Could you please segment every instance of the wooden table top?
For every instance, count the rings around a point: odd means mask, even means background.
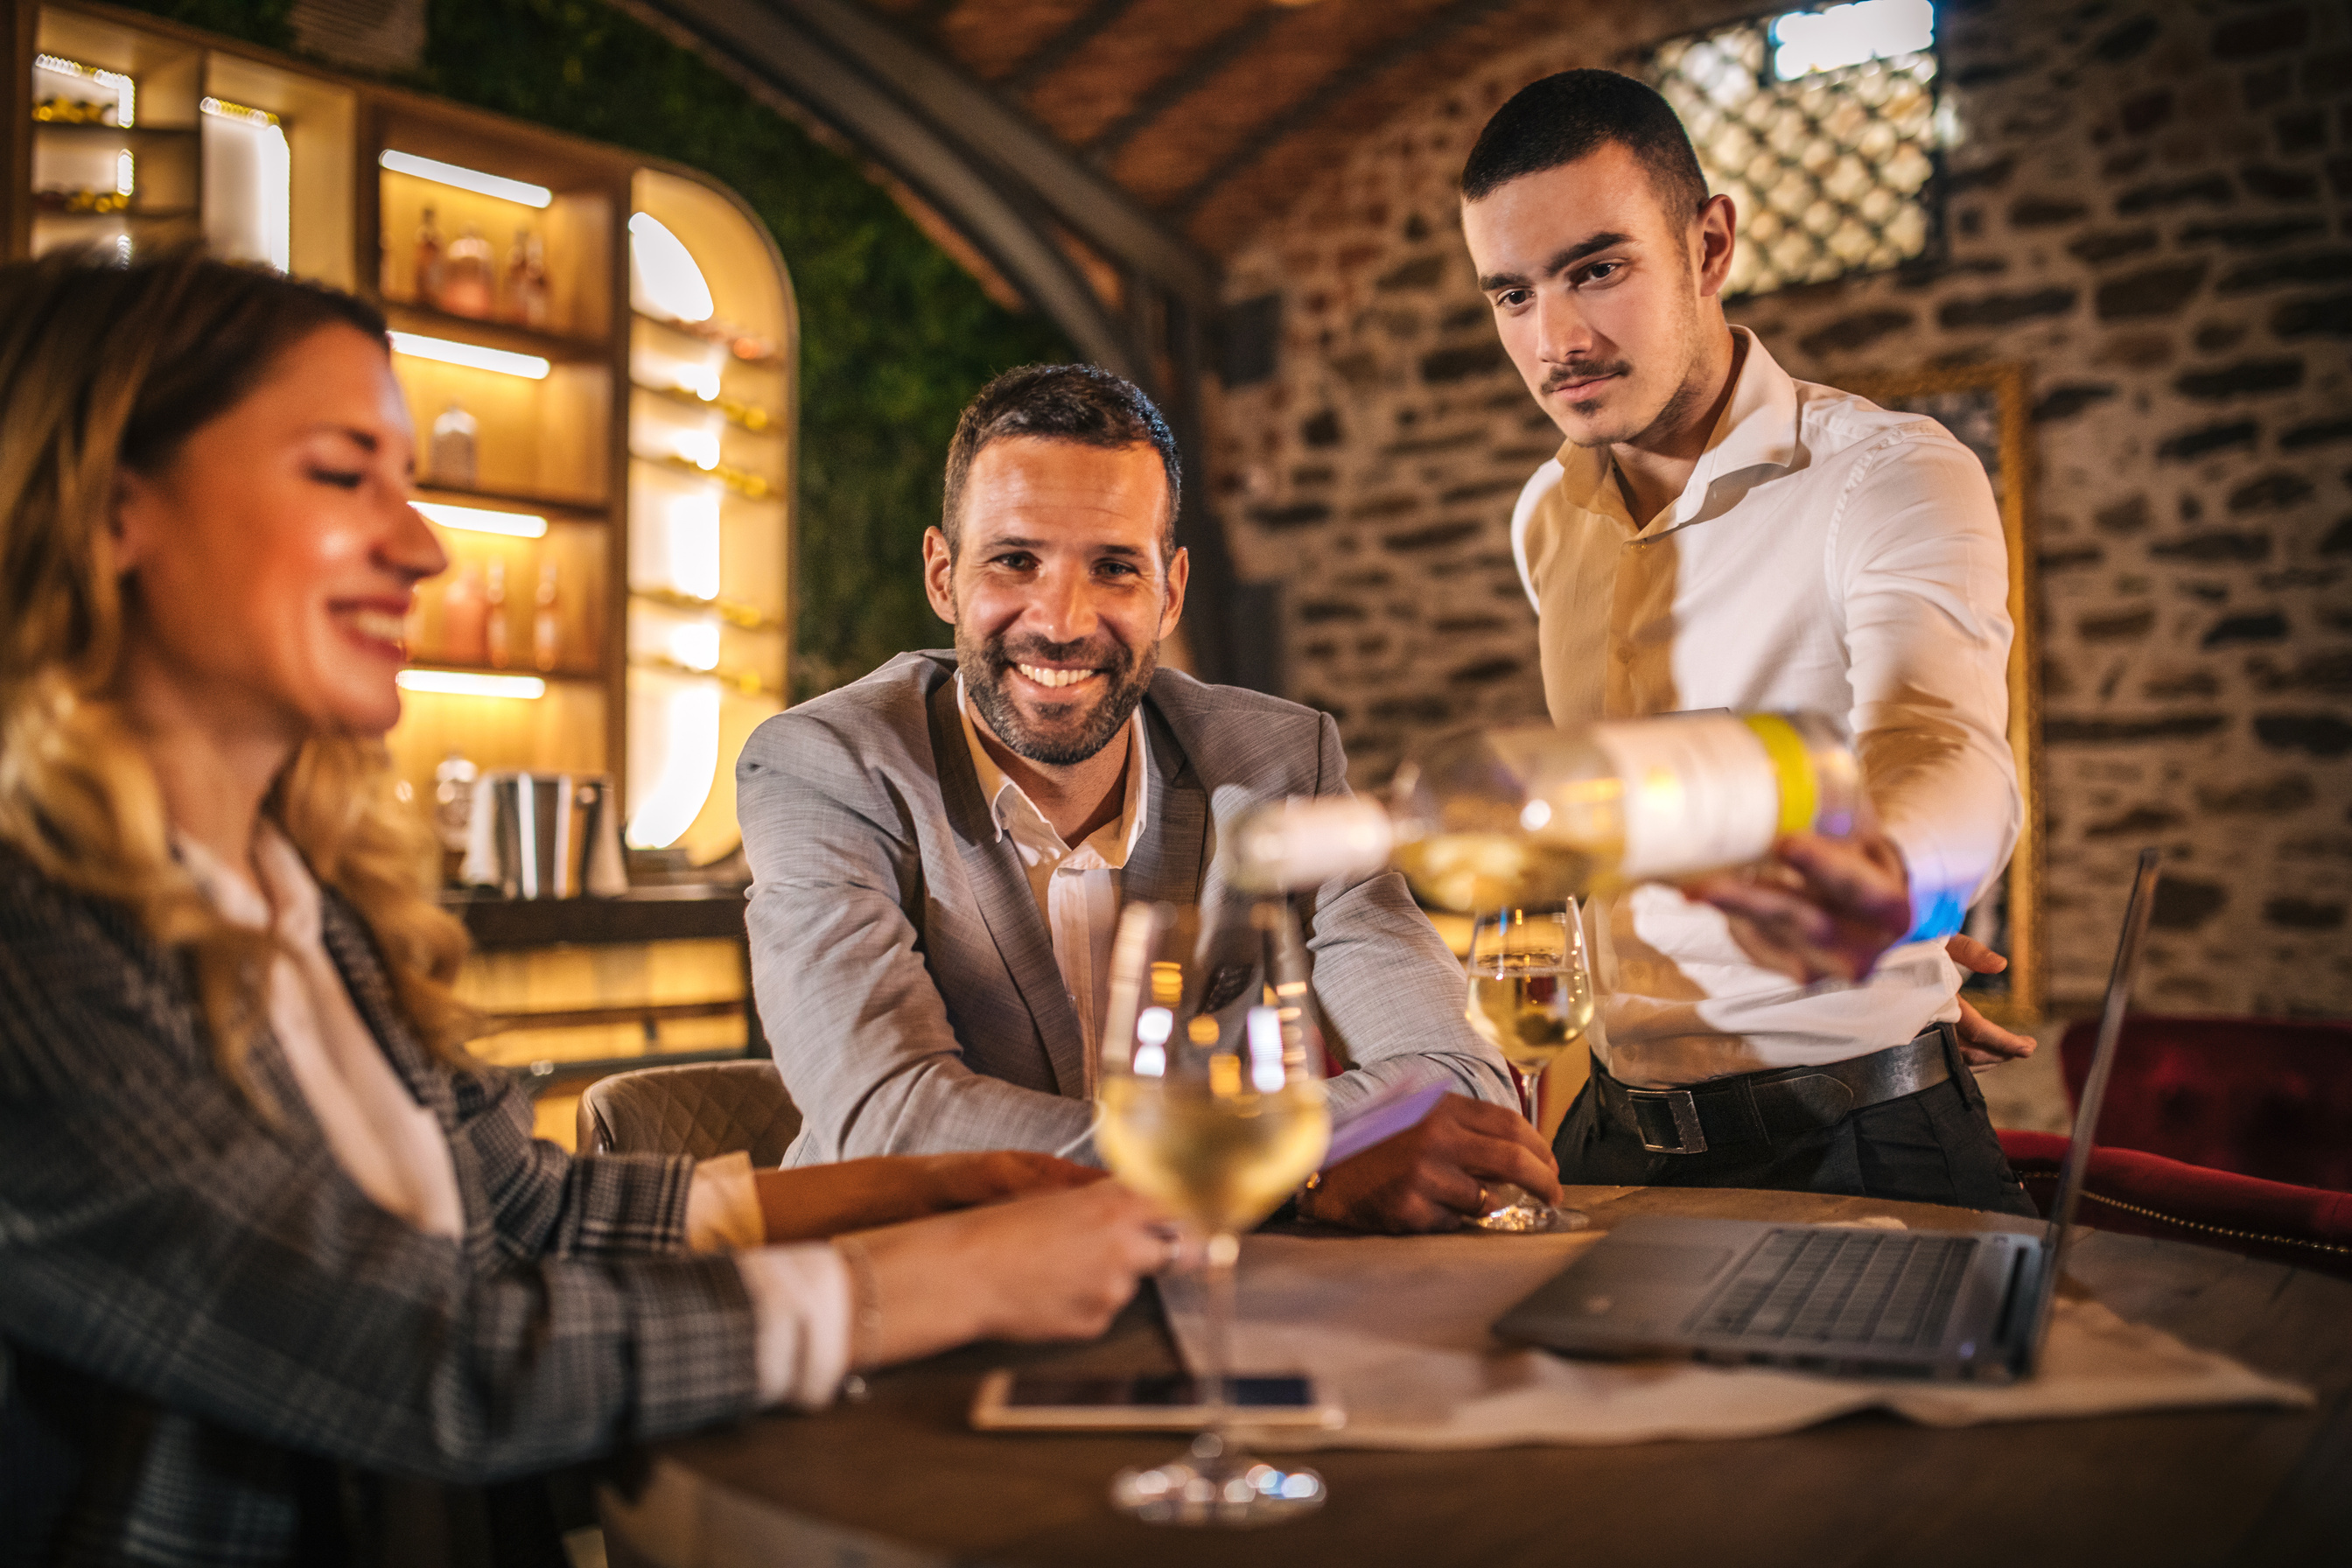
[[[981,1376],[999,1365],[1128,1371],[1174,1370],[1175,1357],[1153,1295],[1146,1291],[1102,1340],[1078,1347],[975,1346],[875,1377],[871,1400],[814,1416],[774,1416],[651,1448],[603,1497],[610,1561],[684,1568],[808,1563],[879,1568],[1091,1568],[1214,1563],[1220,1568],[1465,1564],[1496,1568],[1583,1563],[1764,1568],[1864,1563],[2105,1566],[2352,1563],[2352,1283],[2210,1249],[2090,1231],[2071,1254],[2068,1275],[2119,1313],[2317,1390],[2315,1409],[2198,1411],[1935,1430],[1873,1413],[1768,1439],[1433,1453],[1332,1450],[1306,1457],[1327,1479],[1331,1501],[1309,1518],[1254,1532],[1147,1526],[1113,1512],[1106,1490],[1116,1470],[1168,1458],[1183,1441],[1166,1435],[985,1435],[970,1430],[965,1416]],[[2030,1228],[2015,1218],[1923,1205],[1747,1191],[1570,1188],[1569,1198],[1603,1227],[1644,1213],[1813,1221],[1892,1215],[1919,1228]]]

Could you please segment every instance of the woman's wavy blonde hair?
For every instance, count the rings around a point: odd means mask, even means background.
[[[126,265],[101,253],[66,254],[0,267],[0,836],[54,881],[126,907],[158,942],[186,956],[220,1069],[265,1106],[244,1066],[275,947],[270,936],[225,921],[174,858],[161,786],[122,710],[125,620],[136,612],[137,586],[114,571],[110,515],[120,472],[161,473],[195,431],[241,401],[292,345],[320,329],[341,324],[383,338],[382,315],[345,293],[186,250]],[[424,825],[400,800],[381,738],[321,732],[302,742],[264,805],[321,881],[352,903],[374,935],[399,1004],[427,1046],[457,1061],[473,1018],[451,989],[467,946],[462,926],[428,898]]]

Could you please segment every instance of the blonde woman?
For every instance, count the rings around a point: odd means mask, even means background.
[[[64,257],[0,268],[0,1331],[14,1368],[0,1394],[0,1509],[28,1560],[264,1563],[334,1557],[379,1532],[393,1477],[469,1484],[530,1472],[771,1405],[823,1406],[848,1373],[989,1335],[1042,1339],[1093,1335],[1170,1249],[1142,1203],[1072,1165],[1027,1154],[866,1161],[786,1173],[653,1157],[573,1158],[530,1138],[528,1101],[510,1080],[469,1063],[451,982],[464,948],[460,929],[425,896],[380,740],[399,716],[400,629],[415,587],[446,562],[408,499],[415,439],[375,312],[344,295],[186,254],[130,266]],[[835,1245],[807,1239],[883,1225]]]

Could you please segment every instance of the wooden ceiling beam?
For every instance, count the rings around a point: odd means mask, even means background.
[[[1086,155],[1098,166],[1108,165],[1135,136],[1256,46],[1287,14],[1283,7],[1267,4],[1218,37],[1141,94],[1128,111],[1085,145]]]
[[[1024,96],[1091,42],[1121,20],[1139,0],[1096,0],[1087,9],[1024,58],[1003,79],[1004,89]]]
[[[1190,217],[1218,188],[1262,160],[1283,141],[1316,124],[1353,93],[1415,57],[1437,47],[1461,31],[1520,0],[1454,0],[1416,27],[1331,74],[1313,91],[1252,131],[1239,146],[1161,210],[1178,222]]]
[[[1053,270],[1077,276],[1044,228],[1017,216],[1022,207],[1041,209],[1116,258],[1123,268],[1204,309],[1217,297],[1216,264],[1126,192],[971,76],[852,0],[615,0],[625,11],[666,25],[721,67],[749,72],[835,126],[912,184],[987,251],[1024,289],[1065,293]],[[1064,307],[1032,290],[1031,298],[1060,320]],[[1039,273],[1040,246],[1059,258],[1057,267]],[[1088,328],[1078,346],[1093,354],[1096,332]]]

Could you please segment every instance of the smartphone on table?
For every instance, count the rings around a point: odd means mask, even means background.
[[[973,1428],[992,1431],[1192,1431],[1203,1426],[1209,1417],[1197,1379],[1186,1373],[1097,1374],[999,1370],[986,1376],[970,1413]],[[1239,1375],[1231,1380],[1232,1418],[1239,1426],[1331,1430],[1345,1425],[1342,1409],[1324,1398],[1310,1376],[1295,1373]]]

